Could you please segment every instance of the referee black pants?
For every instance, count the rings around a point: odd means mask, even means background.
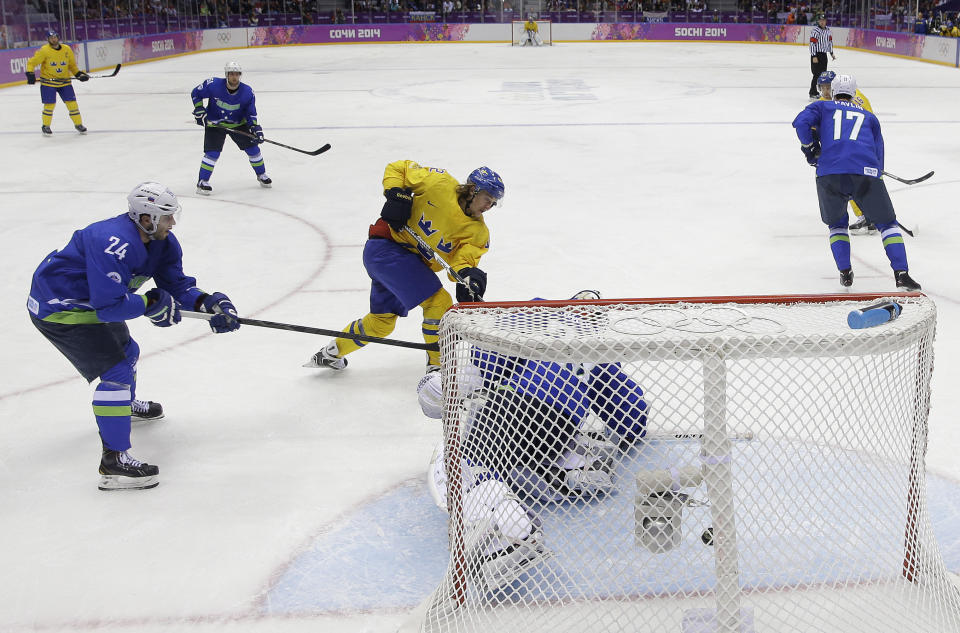
[[[815,97],[819,96],[817,81],[819,75],[827,70],[827,52],[818,52],[815,57],[811,57],[811,65],[812,77],[809,94],[810,97]]]

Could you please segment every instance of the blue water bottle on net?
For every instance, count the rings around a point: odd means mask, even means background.
[[[865,307],[861,309],[851,311],[848,315],[847,321],[850,328],[855,329],[860,329],[872,327],[886,323],[895,319],[899,316],[902,310],[902,306],[898,303],[892,300],[884,300],[879,302]]]

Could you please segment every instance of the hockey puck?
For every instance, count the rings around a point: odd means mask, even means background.
[[[713,546],[713,528],[712,526],[705,529],[701,535],[701,541],[707,546]]]

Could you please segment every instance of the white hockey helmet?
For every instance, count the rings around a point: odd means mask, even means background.
[[[179,217],[181,206],[175,194],[165,186],[157,182],[147,181],[136,186],[127,197],[128,203],[128,216],[148,235],[152,235],[156,230],[159,218],[166,215],[174,215],[175,222]],[[140,217],[145,214],[151,217],[151,226],[149,230],[140,223]]]
[[[845,95],[852,99],[856,95],[857,85],[855,77],[847,74],[836,75],[831,84],[831,89],[833,97],[835,98],[841,95]]]
[[[224,69],[225,75],[228,73],[235,72],[242,75],[242,69],[240,64],[236,61],[231,61],[226,63]]]

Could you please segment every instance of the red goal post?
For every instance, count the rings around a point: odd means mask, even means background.
[[[960,630],[960,596],[943,564],[926,509],[925,461],[936,308],[921,292],[513,302],[456,305],[443,317],[440,330],[444,407],[444,455],[451,559],[444,580],[417,614],[419,630],[432,631],[652,631],[704,632]],[[476,498],[465,507],[480,470],[487,484],[492,478],[510,486],[536,528],[510,543],[490,518],[478,521]],[[583,453],[580,440],[587,434],[603,452],[606,483],[587,494],[570,483],[571,458]],[[846,314],[885,297],[903,305],[898,319],[876,327],[856,330],[847,327]],[[554,454],[536,453],[545,446],[562,447]]]
[[[534,20],[538,27],[538,33],[544,45],[553,45],[552,30],[552,20]],[[522,44],[525,32],[524,26],[527,21],[520,20],[511,22],[512,36],[512,40],[511,44],[515,46]]]

